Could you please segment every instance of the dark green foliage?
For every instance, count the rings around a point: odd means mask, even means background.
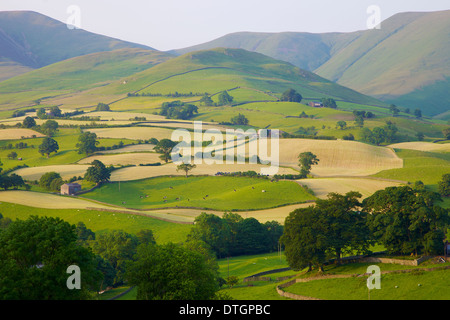
[[[97,140],[97,136],[95,133],[91,132],[84,132],[79,136],[78,141],[79,141],[76,145],[79,154],[87,154],[85,155],[91,154],[96,151],[97,151],[97,146],[99,143]]]
[[[222,218],[212,214],[203,213],[195,219],[195,226],[188,236],[188,242],[202,241],[210,251],[214,252],[217,257],[234,256],[246,254],[255,254],[275,251],[278,247],[278,240],[283,231],[283,227],[276,221],[267,222],[263,224],[253,218],[242,218],[239,214],[233,213],[224,213]]]
[[[96,270],[96,259],[90,250],[77,245],[77,237],[74,226],[58,218],[39,217],[33,216],[24,221],[16,220],[0,233],[0,300],[76,300],[92,298],[91,290],[97,290],[101,279],[101,273]],[[81,289],[73,290],[68,289],[66,283],[69,276],[66,269],[73,264],[81,268]]]
[[[200,105],[207,106],[213,106],[214,104],[213,99],[212,101],[211,97],[206,94],[200,99],[200,102],[199,100]]]
[[[239,113],[238,115],[232,118],[231,119],[231,124],[236,125],[248,125],[249,121],[243,114]]]
[[[139,246],[138,250],[133,262],[129,263],[127,274],[127,279],[130,284],[138,287],[137,300],[206,300],[213,299],[219,288],[218,276],[216,270],[212,268],[207,259],[200,253],[181,246],[170,243],[165,245],[154,245],[152,244]]]
[[[301,102],[303,98],[302,95],[295,90],[293,89],[289,89],[284,92],[283,93],[280,99],[282,101],[292,102],[296,102],[300,103]]]
[[[193,117],[194,113],[198,113],[198,107],[194,105],[190,104],[186,104],[180,101],[175,101],[171,102],[165,102],[163,103],[159,114],[166,117],[168,119],[176,119],[187,120]]]
[[[56,186],[57,183],[52,182],[55,181],[60,181],[61,179],[61,177],[59,173],[55,172],[48,172],[41,176],[41,177],[39,181],[39,185],[44,189],[51,191],[60,191],[57,189],[52,189],[52,187]]]
[[[171,158],[170,153],[171,155],[172,150],[176,145],[177,143],[169,139],[161,139],[156,145],[154,149],[157,152],[163,154],[159,157],[167,163],[170,159]]]
[[[223,91],[223,92],[219,94],[218,100],[218,104],[221,106],[227,105],[231,105],[233,101],[234,98],[230,95],[229,95],[227,91]]]
[[[442,177],[441,181],[439,181],[438,185],[438,189],[440,194],[445,197],[449,197],[450,195],[450,174],[444,174]]]
[[[285,256],[290,267],[295,270],[300,270],[308,266],[310,271],[313,267],[322,268],[326,258],[327,239],[324,232],[326,227],[321,219],[319,212],[312,207],[297,209],[289,214],[285,221],[283,234],[280,240],[283,244],[285,249]]]
[[[134,235],[129,234],[121,230],[113,230],[109,232],[97,235],[95,241],[93,241],[91,246],[94,253],[100,256],[112,266],[116,272],[116,275],[114,281],[114,285],[119,285],[123,283],[126,269],[126,265],[128,261],[132,260],[139,244],[138,238]]]
[[[368,225],[376,240],[383,244],[389,253],[396,254],[441,254],[444,246],[435,246],[439,241],[442,245],[444,238],[444,233],[450,223],[449,211],[435,204],[440,200],[439,194],[428,191],[420,191],[414,190],[407,186],[403,187],[390,187],[376,192],[371,196],[363,201],[363,207],[366,212],[370,213],[367,217]]]
[[[23,121],[23,127],[27,128],[31,128],[36,126],[36,120],[35,122],[34,118],[27,116]]]
[[[337,107],[336,101],[334,99],[330,98],[323,98],[322,101],[322,103],[324,107],[336,109]]]
[[[101,183],[109,181],[111,173],[110,169],[107,168],[102,162],[98,160],[94,160],[91,164],[91,167],[88,168],[85,174],[84,179],[95,183]]]
[[[40,129],[42,133],[50,137],[52,137],[56,132],[58,128],[58,124],[56,121],[52,120],[48,120],[43,124],[41,125]]]
[[[336,258],[339,263],[342,254],[352,252],[367,252],[367,248],[370,243],[369,233],[366,224],[366,214],[358,212],[360,194],[356,192],[350,192],[344,195],[333,193],[329,194],[327,199],[317,201],[315,206],[295,210],[286,218],[283,235],[280,240],[285,246],[285,252],[288,263],[293,269],[299,270],[309,266],[309,270],[313,267],[322,268],[325,261],[329,258]]]
[[[59,150],[59,146],[56,140],[53,139],[48,137],[45,137],[42,141],[41,146],[40,144],[38,148],[39,152],[43,155],[46,154],[47,156],[48,159],[50,155],[50,153],[55,152],[55,153]]]
[[[95,110],[98,111],[110,111],[110,109],[109,105],[108,105],[104,103],[98,103],[98,104]]]
[[[299,157],[300,175],[304,178],[306,178],[309,173],[310,173],[312,165],[316,165],[320,161],[317,157],[317,156],[310,152],[305,152],[300,154],[299,153],[298,159]]]

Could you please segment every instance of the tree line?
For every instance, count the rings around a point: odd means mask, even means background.
[[[401,187],[390,187],[376,192],[371,196],[360,202],[361,194],[357,192],[350,192],[343,195],[335,193],[330,193],[327,199],[317,200],[314,206],[298,209],[289,214],[285,221],[284,232],[280,240],[285,247],[285,255],[290,266],[295,270],[316,268],[322,270],[326,260],[335,259],[339,263],[343,254],[353,255],[370,253],[370,246],[377,243],[382,245],[386,250],[388,254],[397,255],[438,255],[443,253],[444,241],[450,222],[449,210],[441,207],[439,203],[442,199],[440,194],[425,190],[417,190],[407,186]]]

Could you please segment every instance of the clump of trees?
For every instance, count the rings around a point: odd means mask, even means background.
[[[437,204],[440,200],[440,195],[422,188],[414,189],[407,186],[402,187],[390,187],[376,192],[371,196],[360,202],[361,195],[357,192],[350,192],[343,195],[333,193],[329,194],[327,199],[317,201],[315,206],[295,210],[286,219],[281,240],[285,247],[285,252],[288,263],[293,269],[298,270],[305,268],[323,270],[324,263],[330,259],[335,259],[338,264],[343,254],[362,254],[369,253],[368,247],[376,242],[383,245],[389,254],[398,255],[422,254],[433,255],[443,254],[443,242],[450,220],[449,210],[441,207]]]
[[[216,257],[220,258],[228,256],[235,256],[249,254],[257,254],[276,251],[279,244],[278,240],[283,232],[283,227],[278,222],[274,221],[267,222],[263,224],[254,218],[244,218],[238,214],[234,213],[225,213],[222,217],[212,214],[203,213],[195,219],[195,224],[188,236],[187,243],[199,241],[205,245],[207,249],[214,253]]]
[[[295,102],[299,103],[301,102],[303,98],[302,95],[295,90],[291,88],[292,89],[289,89],[284,92],[283,93],[280,99],[280,101]]]
[[[198,113],[198,107],[192,104],[187,104],[183,102],[179,101],[174,101],[170,102],[164,102],[159,113],[160,115],[164,116],[168,119],[176,119],[187,120],[193,117],[195,113]]]
[[[102,103],[98,103],[98,105],[96,107],[95,111],[110,111],[110,106],[108,104]]]
[[[61,186],[65,183],[64,182],[59,173],[55,172],[48,172],[44,174],[43,174],[39,180],[39,186],[44,189],[49,191],[53,191],[57,192],[60,191]]]
[[[95,133],[91,132],[85,132],[80,135],[78,139],[78,143],[76,145],[79,154],[83,154],[83,153],[87,155],[91,154],[97,151],[97,146],[99,143],[98,139],[97,141],[97,136]]]
[[[187,299],[192,300],[200,299],[204,300],[221,298],[217,291],[225,281],[220,277],[216,260],[202,243],[192,241],[187,244],[176,244],[170,243],[162,245],[156,243],[152,230],[143,229],[132,235],[122,230],[112,230],[98,234],[87,228],[83,221],[73,225],[59,218],[32,216],[26,220],[11,220],[0,215],[0,300],[81,300],[98,299],[98,293],[109,287],[115,287],[125,284],[137,286],[137,298],[153,300]],[[80,289],[70,290],[66,285],[69,275],[66,268],[76,264],[81,270]]]
[[[42,142],[38,148],[39,154],[40,152],[42,156],[43,155],[45,154],[49,159],[50,154],[54,152],[57,153],[58,149],[59,151],[59,146],[56,140],[52,138],[46,137],[42,140]]]
[[[91,165],[87,170],[83,178],[87,181],[93,182],[97,184],[99,183],[103,183],[109,181],[111,173],[111,168],[107,168],[102,162],[98,160],[94,160],[91,164]]]
[[[330,98],[323,98],[321,101],[324,107],[336,109],[337,107],[336,101],[334,99]]]
[[[368,128],[363,128],[361,131],[361,138],[363,142],[371,143],[372,144],[379,145],[383,143],[391,143],[396,142],[398,129],[396,125],[392,121],[387,121],[385,126],[381,127],[376,127],[371,130]]]
[[[236,125],[247,125],[249,124],[249,120],[243,114],[239,113],[238,115],[232,118],[231,119],[231,124]]]
[[[227,91],[224,91],[220,93],[218,97],[218,105],[221,106],[227,105],[231,105],[234,99]]]

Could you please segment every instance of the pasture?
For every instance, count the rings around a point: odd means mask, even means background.
[[[36,131],[30,129],[18,128],[12,128],[8,129],[0,129],[0,140],[14,140],[27,138],[36,137],[41,137],[45,136],[43,134]]]
[[[314,200],[316,198],[309,194],[299,185],[293,181],[284,181],[272,182],[266,179],[239,177],[232,177],[192,176],[188,178],[182,177],[164,177],[135,181],[107,184],[83,195],[83,197],[129,208],[140,209],[176,207],[205,208],[224,211],[262,209],[271,208],[284,205],[293,204]]]

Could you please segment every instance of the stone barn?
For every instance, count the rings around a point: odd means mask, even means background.
[[[66,183],[61,186],[61,194],[64,195],[72,195],[76,193],[77,192],[81,191],[81,185],[77,183]]]

